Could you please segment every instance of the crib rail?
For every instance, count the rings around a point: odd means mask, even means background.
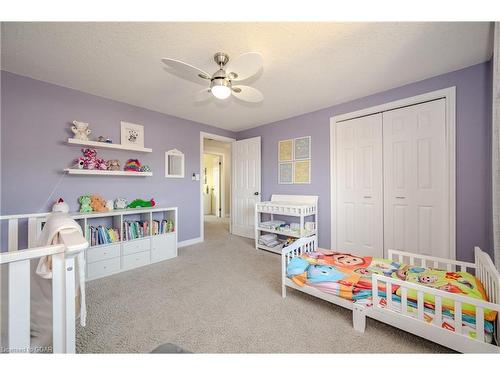
[[[6,288],[2,289],[2,294],[6,292],[7,296],[1,300],[7,303],[7,347],[1,349],[6,352],[36,352],[71,353],[75,351],[75,257],[82,251],[88,247],[88,243],[78,230],[64,230],[60,232],[61,244],[36,247],[38,233],[37,221],[43,218],[48,214],[35,214],[33,215],[18,215],[0,216],[0,222],[8,221],[8,235],[7,252],[0,252],[0,265],[8,270],[8,276],[6,280]],[[30,279],[31,268],[30,262],[45,256],[52,256],[52,319],[53,339],[51,348],[31,348],[30,328],[31,324],[30,313],[31,284]],[[18,250],[19,226],[19,220],[28,220],[28,249]]]
[[[500,305],[490,302],[476,299],[458,294],[450,293],[437,289],[392,278],[382,275],[372,274],[372,283],[373,309],[391,310],[411,318],[416,319],[421,322],[426,322],[425,316],[424,295],[432,295],[435,301],[434,312],[434,318],[431,323],[440,329],[446,329],[442,327],[443,321],[443,308],[442,303],[443,299],[452,300],[454,308],[453,317],[454,324],[453,327],[455,333],[462,334],[462,304],[466,303],[474,306],[476,323],[475,334],[475,338],[470,338],[484,342],[485,335],[484,328],[485,323],[484,314],[485,308],[496,312],[500,315]],[[417,308],[416,317],[408,311],[408,290],[415,290],[417,294]],[[396,308],[396,304],[393,300],[392,288],[394,284],[400,287],[401,293],[401,297],[400,308]],[[378,288],[381,284],[385,285],[386,291],[385,306],[381,303],[382,297],[379,296]]]

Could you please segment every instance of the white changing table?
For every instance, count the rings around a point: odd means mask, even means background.
[[[284,236],[299,238],[312,236],[318,234],[318,212],[317,208],[318,196],[300,195],[272,195],[270,201],[256,203],[255,216],[255,245],[256,249],[262,249],[281,254],[282,246],[270,247],[258,242],[263,233],[271,233]],[[274,220],[274,215],[299,217],[299,230],[274,229],[261,227],[261,214],[270,214],[270,221]],[[306,230],[305,226],[306,218],[314,215],[314,229],[310,230]]]

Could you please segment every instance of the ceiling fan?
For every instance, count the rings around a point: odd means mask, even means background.
[[[262,67],[263,63],[262,57],[259,53],[253,52],[246,53],[239,56],[230,62],[228,54],[221,52],[217,52],[214,56],[214,61],[218,65],[219,69],[211,75],[204,71],[191,65],[181,61],[169,58],[163,58],[162,62],[183,78],[194,80],[198,83],[205,84],[209,83],[209,87],[204,89],[197,93],[196,100],[199,101],[209,98],[212,94],[215,98],[223,100],[232,95],[238,99],[248,102],[255,103],[263,101],[263,94],[258,90],[249,86],[236,84],[235,83],[248,79],[258,73]]]

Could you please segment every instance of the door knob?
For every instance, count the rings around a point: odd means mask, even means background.
[[[370,196],[363,196],[363,198],[373,198]]]
[[[259,192],[254,192],[254,195],[258,196],[259,194]]]
[[[404,199],[407,197],[401,196],[397,196],[394,198],[399,199]]]

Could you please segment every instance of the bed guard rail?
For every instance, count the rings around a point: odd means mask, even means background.
[[[392,278],[387,276],[376,274],[372,274],[372,285],[373,309],[380,309],[386,311],[390,311],[416,319],[422,322],[426,322],[425,315],[425,302],[424,295],[432,295],[434,302],[434,317],[431,324],[442,329],[443,319],[443,299],[451,300],[453,304],[453,329],[457,334],[462,334],[462,304],[468,304],[474,306],[475,312],[475,336],[473,339],[484,341],[484,335],[485,317],[484,313],[486,309],[500,313],[500,305],[494,303],[440,290],[426,286]],[[408,309],[408,290],[416,290],[416,316],[411,315]],[[393,285],[398,285],[400,292],[400,302],[397,303],[398,307],[396,309],[396,301],[393,301]],[[385,297],[379,296],[379,287],[385,286]],[[380,302],[385,299],[385,304]]]
[[[2,348],[2,352],[17,353],[38,352],[75,353],[75,257],[88,247],[88,243],[81,233],[74,229],[62,230],[59,234],[61,244],[36,247],[36,220],[47,214],[28,215],[0,216],[0,222],[8,219],[8,252],[0,252],[0,265],[2,269],[2,283],[6,284],[1,290],[2,306],[5,302],[7,306],[5,313],[7,317],[5,344]],[[31,325],[30,312],[31,285],[30,278],[30,262],[45,256],[52,256],[52,307],[53,335],[52,347],[44,348],[31,348],[30,329]],[[28,219],[28,249],[18,250],[18,220]]]

